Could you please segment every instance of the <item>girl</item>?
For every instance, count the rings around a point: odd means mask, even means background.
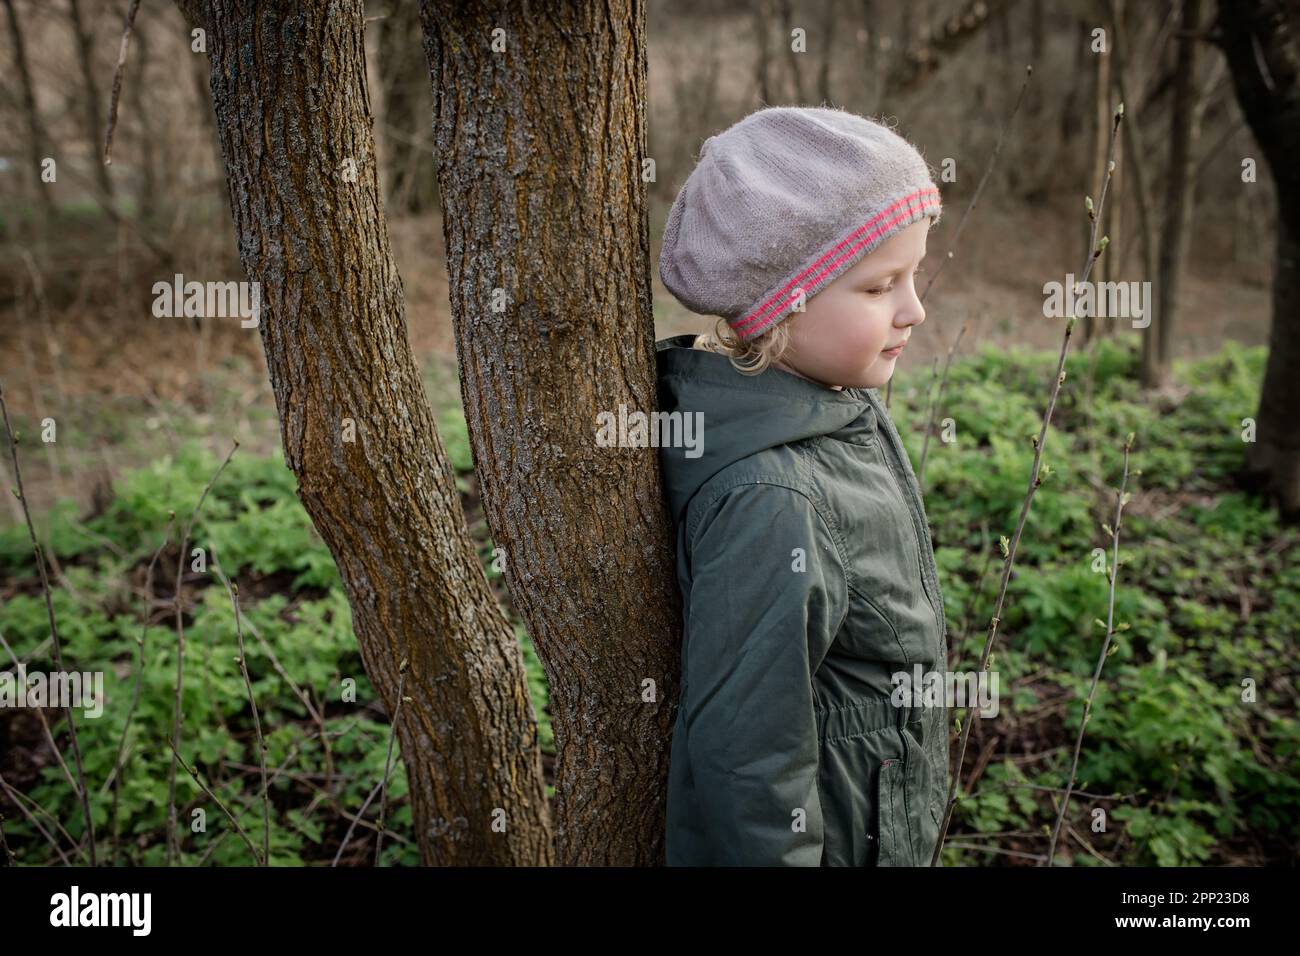
[[[876,390],[887,382],[913,331],[926,318],[913,283],[941,202],[925,160],[911,144],[877,122],[838,109],[771,107],[756,111],[706,142],[668,217],[659,263],[667,288],[691,310],[721,317],[714,335],[672,337],[656,343],[661,411],[703,412],[703,450],[661,447],[659,454],[677,537],[677,572],[684,610],[681,692],[670,756],[666,843],[668,865],[928,866],[948,789],[948,736],[945,703],[911,693],[914,668],[942,674],[947,666],[946,624],[926,516],[907,454]]]

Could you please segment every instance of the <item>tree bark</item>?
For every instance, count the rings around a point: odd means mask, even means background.
[[[80,8],[80,0],[69,0],[71,17],[76,41],[78,65],[82,76],[86,129],[86,134],[90,141],[90,159],[97,183],[106,201],[111,203],[114,193],[113,183],[102,160],[104,141],[100,99],[96,75],[93,37]]]
[[[555,824],[558,859],[566,864],[645,865],[663,861],[663,815],[669,747],[678,694],[681,609],[674,574],[674,535],[661,488],[656,448],[601,447],[596,442],[597,414],[654,410],[656,391],[646,189],[641,170],[646,148],[646,9],[640,0],[593,3],[538,3],[531,11],[503,1],[446,5],[424,0],[422,19],[432,84],[451,301],[469,432],[492,538],[505,552],[504,573],[515,604],[525,619],[549,680],[557,751]]]
[[[48,141],[37,107],[32,79],[26,55],[24,39],[12,0],[4,0],[11,41],[14,49],[14,60],[21,90],[24,117],[28,128],[31,170],[30,174],[34,183],[34,190],[49,217],[55,212],[55,206],[50,184],[43,181],[41,174],[41,164],[44,158],[50,154],[46,152]]]
[[[1146,387],[1160,387],[1168,380],[1172,359],[1174,328],[1178,320],[1178,303],[1185,262],[1190,243],[1191,220],[1194,207],[1194,175],[1196,146],[1199,138],[1200,112],[1197,107],[1196,73],[1199,59],[1197,46],[1202,40],[1191,35],[1200,29],[1201,0],[1181,0],[1177,61],[1169,140],[1169,156],[1155,291],[1158,302],[1155,322],[1145,331],[1143,356],[1142,381]]]
[[[1300,165],[1294,160],[1300,147],[1300,5],[1294,0],[1257,0],[1251,3],[1229,3],[1219,0],[1216,36],[1227,58],[1239,104],[1272,172],[1277,194],[1277,233],[1270,348],[1258,411],[1256,442],[1247,445],[1247,480],[1276,500],[1287,520],[1300,520],[1300,432],[1295,411],[1300,408]],[[1255,189],[1257,184],[1242,183],[1238,188]]]
[[[276,401],[286,461],[299,480],[299,496],[338,565],[350,603],[363,664],[391,716],[398,705],[399,662],[409,660],[396,730],[406,767],[421,857],[427,865],[549,865],[552,855],[536,723],[528,695],[520,647],[492,593],[473,549],[447,455],[435,427],[407,336],[402,285],[392,258],[379,188],[364,57],[362,0],[181,0],[181,10],[207,27],[212,93],[241,257],[250,279],[261,283],[261,333]],[[348,441],[348,420],[355,422],[355,440]]]
[[[1129,92],[1141,89],[1149,75],[1138,74],[1127,55],[1128,37],[1120,31],[1116,0],[1106,0],[1106,14],[1113,41],[1114,75],[1120,99],[1125,105],[1125,136],[1116,143],[1117,169],[1121,161],[1127,178],[1131,175],[1137,224],[1135,231],[1140,248],[1141,273],[1145,278],[1157,275],[1157,239],[1150,209],[1146,163],[1149,159],[1140,108],[1134,105],[1138,99]],[[1147,332],[1159,321],[1157,301],[1147,301]],[[1150,337],[1144,335],[1142,348],[1145,355]],[[1138,81],[1130,82],[1130,75]]]

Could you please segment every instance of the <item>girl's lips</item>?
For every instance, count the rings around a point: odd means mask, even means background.
[[[903,343],[892,349],[883,350],[882,354],[893,356],[898,356],[907,344]]]

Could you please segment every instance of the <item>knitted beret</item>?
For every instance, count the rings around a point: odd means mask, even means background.
[[[724,317],[742,341],[754,338],[774,326],[799,305],[801,291],[806,301],[896,233],[924,217],[941,217],[940,195],[926,162],[914,146],[883,124],[837,108],[776,106],[759,109],[703,143],[698,161],[676,197],[665,226],[658,270],[665,285],[691,312]]]

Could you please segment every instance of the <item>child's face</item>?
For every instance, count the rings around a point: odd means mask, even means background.
[[[892,376],[898,355],[883,351],[908,340],[912,328],[926,318],[914,284],[914,276],[926,253],[927,234],[932,220],[927,216],[896,234],[806,302],[805,313],[791,316],[790,347],[778,366],[832,388],[879,388]]]

